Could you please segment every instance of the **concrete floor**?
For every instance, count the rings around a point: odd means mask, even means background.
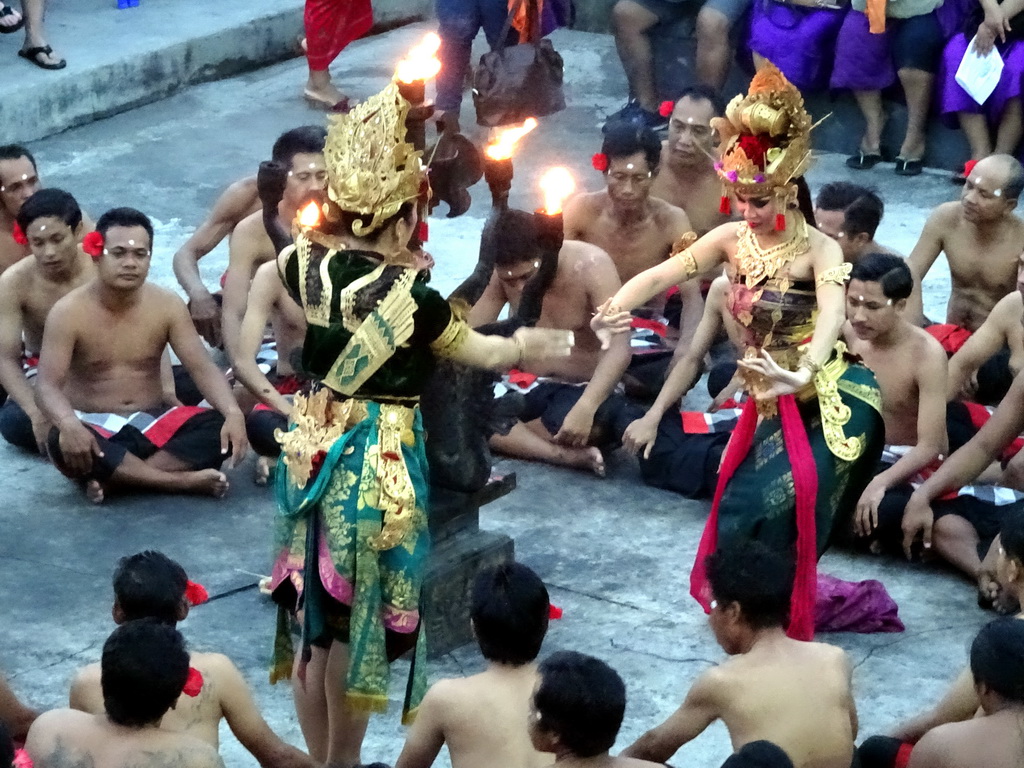
[[[210,589],[213,601],[193,612],[182,628],[194,648],[224,651],[241,667],[272,727],[296,745],[302,742],[287,689],[266,684],[273,623],[271,606],[254,589],[257,576],[269,569],[272,502],[269,493],[250,484],[251,461],[232,474],[233,490],[224,501],[156,496],[120,499],[96,509],[49,466],[0,444],[0,479],[8,500],[0,509],[0,578],[6,586],[0,664],[19,693],[37,707],[57,707],[66,701],[68,680],[78,666],[95,660],[110,628],[110,575],[118,557],[149,547],[163,549]],[[553,625],[543,653],[574,648],[607,659],[628,681],[629,703],[619,749],[676,708],[694,676],[721,657],[701,613],[686,593],[686,579],[708,506],[640,485],[634,461],[614,455],[607,479],[521,462],[499,461],[497,470],[518,472],[520,489],[484,510],[483,526],[514,536],[518,557],[543,576],[565,617]],[[290,62],[236,78],[188,89],[171,98],[33,144],[45,182],[74,192],[94,217],[113,205],[135,204],[157,220],[153,280],[175,288],[169,259],[225,185],[255,169],[281,130],[324,119],[295,98],[304,70],[302,62]],[[907,632],[896,635],[826,637],[852,654],[863,735],[876,733],[932,701],[965,662],[969,639],[991,617],[976,608],[971,586],[942,570],[830,551],[822,560],[821,569],[847,579],[880,578],[899,604]],[[539,205],[536,183],[542,170],[555,163],[570,166],[581,186],[595,190],[602,182],[588,160],[599,147],[600,118],[620,105],[625,88],[609,37],[564,31],[553,38],[566,59],[571,109],[549,119],[528,139],[517,164],[512,203],[527,209]],[[877,186],[890,207],[878,239],[908,253],[931,207],[958,194],[942,174],[900,180],[887,165],[853,176],[838,157],[825,155],[810,174],[812,186],[845,177]],[[447,292],[471,269],[488,203],[482,184],[468,216],[432,221],[430,248],[439,262],[434,283]],[[347,55],[349,68],[339,79],[354,96],[365,96],[385,85],[393,62],[424,30],[422,24],[356,43]],[[404,738],[397,714],[401,686],[394,684],[392,712],[371,722],[363,759],[394,761]],[[730,751],[724,728],[715,727],[679,753],[675,764],[718,766]],[[482,665],[475,648],[463,648],[432,664],[431,678],[469,673]],[[927,310],[940,317],[948,281],[941,260],[927,284]],[[256,764],[226,732],[221,751],[229,767]],[[203,274],[212,286],[227,262],[223,245],[203,261]]]

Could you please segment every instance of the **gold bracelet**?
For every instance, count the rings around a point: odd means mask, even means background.
[[[812,380],[821,370],[823,366],[814,361],[809,354],[805,353],[799,358],[798,364],[798,368],[805,368],[810,371]]]

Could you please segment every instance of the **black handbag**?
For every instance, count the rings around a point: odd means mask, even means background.
[[[524,1],[529,2],[529,12],[534,15],[528,27],[539,35],[540,26],[539,7],[535,0],[518,0],[510,10],[496,49],[484,54],[474,75],[473,98],[479,126],[491,127],[520,123],[528,117],[543,117],[563,110],[566,105],[563,90],[563,60],[547,38],[541,38],[512,46],[506,45],[513,19]]]

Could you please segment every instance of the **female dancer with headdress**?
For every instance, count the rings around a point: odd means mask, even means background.
[[[844,284],[850,268],[836,243],[809,225],[797,205],[797,179],[809,166],[811,121],[798,90],[770,63],[753,78],[747,95],[734,98],[723,117],[712,121],[722,140],[722,161],[716,166],[724,185],[722,211],[727,211],[733,199],[744,220],[721,225],[698,240],[692,234],[677,243],[669,260],[633,278],[597,312],[592,325],[601,334],[628,330],[630,311],[671,286],[724,265],[731,282],[727,308],[743,330],[745,347],[739,366],[749,398],[723,459],[713,506],[691,575],[691,593],[710,611],[704,571],[705,557],[732,540],[754,538],[781,549],[795,548],[796,572],[790,634],[807,639],[813,636],[817,556],[826,548],[847,499],[856,499],[873,470],[883,439],[878,388],[870,371],[847,360],[839,335],[845,318]]]
[[[293,616],[300,622],[302,653],[294,667],[295,704],[311,756],[332,766],[356,765],[370,712],[386,709],[390,660],[415,647],[404,711],[410,717],[426,690],[425,651],[419,603],[428,546],[427,464],[418,398],[439,356],[482,368],[506,370],[525,361],[569,354],[572,344],[571,332],[520,328],[511,339],[476,334],[445,299],[419,279],[414,257],[407,246],[418,225],[416,200],[427,190],[427,176],[418,151],[406,141],[406,120],[410,107],[394,83],[346,115],[332,116],[325,149],[328,177],[328,201],[300,216],[294,243],[277,260],[285,286],[303,309],[308,327],[302,352],[302,369],[317,383],[310,395],[296,395],[289,432],[277,436],[284,452],[276,480],[278,508],[277,557],[269,587],[280,608],[272,679],[285,679],[294,673],[290,626]]]

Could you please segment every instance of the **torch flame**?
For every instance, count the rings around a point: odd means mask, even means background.
[[[494,160],[506,160],[511,159],[518,141],[537,127],[538,121],[532,117],[526,119],[522,125],[503,129],[487,147],[485,151],[488,157]]]
[[[410,84],[417,81],[425,81],[434,77],[438,74],[441,68],[441,63],[436,55],[441,45],[441,38],[435,33],[428,33],[419,44],[409,51],[405,58],[400,61],[396,68],[396,77],[401,83]]]
[[[301,226],[305,228],[315,228],[320,222],[320,205],[315,201],[311,201],[300,210],[298,218]]]
[[[544,212],[549,215],[561,214],[564,201],[575,191],[576,185],[571,173],[564,167],[555,167],[547,171],[541,179],[541,186],[544,196]]]

